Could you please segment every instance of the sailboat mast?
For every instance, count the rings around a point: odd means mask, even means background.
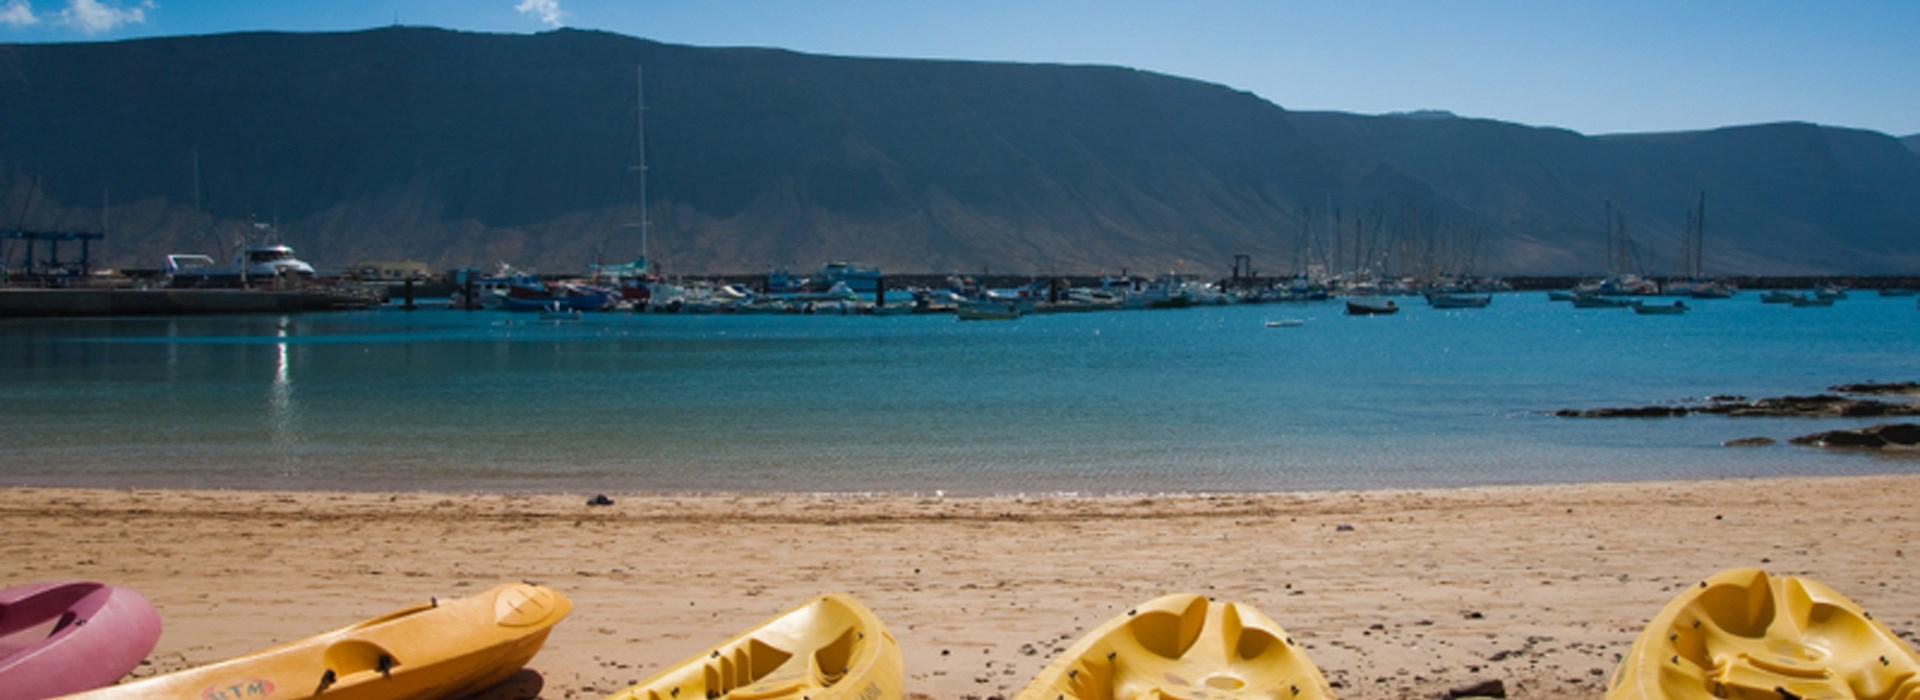
[[[1693,272],[1696,277],[1704,275],[1703,254],[1705,206],[1705,194],[1704,189],[1701,193],[1695,223],[1695,234],[1693,238],[1692,257],[1694,268]]]
[[[648,255],[649,221],[645,128],[644,79],[643,66],[636,66],[636,136],[638,164],[632,167],[637,168],[639,182],[641,245],[641,257],[651,271],[652,264]]]

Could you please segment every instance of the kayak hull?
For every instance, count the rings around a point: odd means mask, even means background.
[[[1639,635],[1611,678],[1607,700],[1675,700],[1693,698],[1879,698],[1901,700],[1920,698],[1920,660],[1911,649],[1854,602],[1830,588],[1807,578],[1771,577],[1757,568],[1727,570],[1691,586],[1667,605]]]
[[[827,593],[613,695],[606,700],[900,700],[904,697],[903,659],[896,641],[874,614],[852,597]]]
[[[147,657],[157,643],[162,627],[157,611],[143,596],[128,587],[78,581],[28,584],[0,590],[0,700],[36,700],[104,687],[121,679]]]
[[[1280,626],[1248,604],[1214,603],[1201,595],[1175,594],[1150,600],[1088,633],[1044,668],[1014,700],[1143,700],[1183,698],[1311,700],[1333,698],[1332,691],[1318,669]]]
[[[521,669],[540,649],[552,628],[571,611],[571,602],[556,591],[527,584],[505,584],[478,595],[409,607],[362,623],[223,662],[96,691],[75,697],[91,700],[117,700],[139,698],[195,700],[248,700],[271,697],[316,697],[337,700],[392,700],[463,696],[497,684]]]

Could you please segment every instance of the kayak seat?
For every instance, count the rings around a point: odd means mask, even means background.
[[[334,675],[338,683],[362,680],[362,676],[391,677],[392,670],[402,665],[386,648],[364,639],[347,639],[329,645],[322,654],[326,670]]]
[[[1688,603],[1662,632],[1659,685],[1671,693],[1683,688],[1721,698],[1781,698],[1783,693],[1798,697],[1920,698],[1920,661],[1869,615],[1831,589],[1810,580],[1786,577],[1772,578],[1758,568],[1727,572],[1700,583]]]
[[[1283,631],[1257,611],[1232,603],[1214,603],[1202,595],[1166,596],[1130,612],[1117,634],[1088,646],[1066,666],[1063,698],[1081,700],[1289,700],[1325,697],[1324,681],[1304,654],[1292,646]]]

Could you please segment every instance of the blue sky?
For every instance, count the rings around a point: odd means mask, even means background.
[[[0,42],[88,41],[256,30],[337,31],[404,23],[485,32],[532,33],[563,25],[701,46],[763,46],[837,55],[1123,65],[1213,82],[1252,92],[1290,109],[1375,113],[1425,109],[1596,133],[1667,131],[1796,120],[1909,135],[1920,131],[1920,1],[1674,0],[1325,0],[1310,3],[1285,0],[977,0],[941,2],[918,0],[108,0],[0,0]]]

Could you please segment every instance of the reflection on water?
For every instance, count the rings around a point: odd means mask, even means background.
[[[288,330],[289,320],[282,316],[276,335],[274,373],[268,394],[267,411],[269,431],[273,443],[284,449],[299,443],[289,358]]]

